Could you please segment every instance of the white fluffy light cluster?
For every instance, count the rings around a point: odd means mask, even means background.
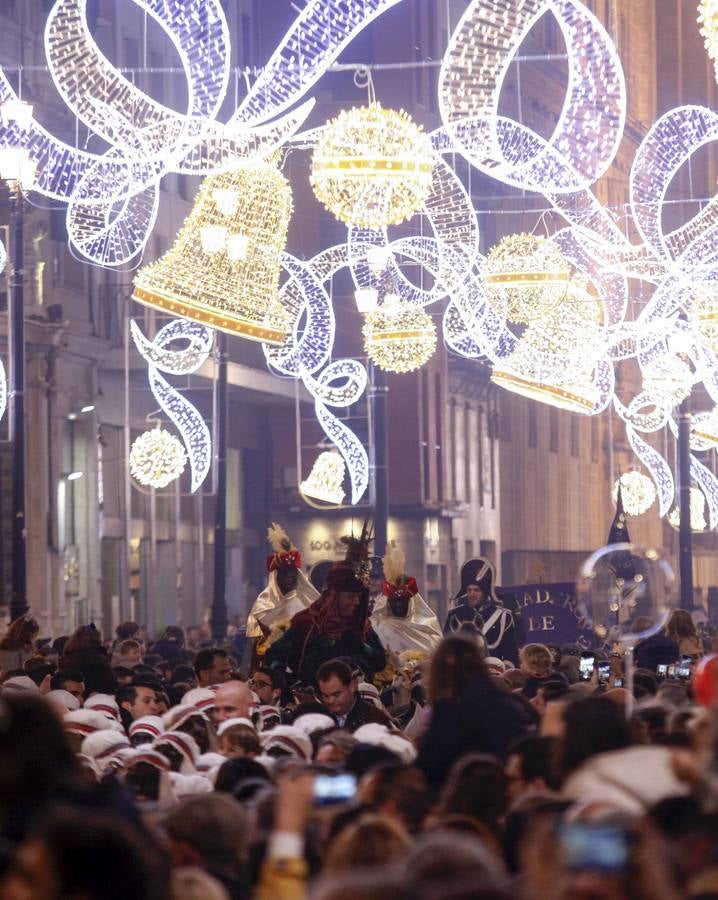
[[[414,371],[426,363],[435,351],[437,343],[436,328],[431,317],[420,308],[401,303],[397,303],[393,305],[381,307],[366,316],[363,330],[366,353],[377,366],[386,371],[396,373],[405,373]]]
[[[133,443],[130,454],[130,473],[140,484],[159,489],[167,486],[181,476],[185,468],[187,459],[184,448],[178,439],[163,429],[153,429],[142,434]]]
[[[624,509],[627,515],[634,516],[642,515],[652,506],[656,499],[656,489],[652,480],[644,474],[635,470],[623,473],[615,482],[612,491],[613,503],[617,503],[619,483],[621,488],[621,497]]]

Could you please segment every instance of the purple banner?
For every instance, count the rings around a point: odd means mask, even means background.
[[[506,605],[520,615],[520,629],[523,643],[547,643],[561,646],[567,644],[578,644],[586,648],[594,647],[593,631],[576,610],[575,586],[571,583],[558,583],[556,584],[531,584],[512,587],[502,587],[501,594],[512,594],[514,603]]]

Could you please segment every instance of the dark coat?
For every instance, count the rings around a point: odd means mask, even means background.
[[[527,717],[520,700],[504,691],[490,680],[475,674],[459,699],[439,700],[433,708],[429,727],[422,741],[417,763],[431,783],[438,784],[444,781],[452,765],[461,757],[469,753],[487,753],[504,760],[512,743],[526,735],[528,724]]]
[[[390,726],[391,721],[387,713],[379,708],[374,704],[357,697],[356,701],[349,713],[343,728],[352,733],[364,725],[374,723]]]

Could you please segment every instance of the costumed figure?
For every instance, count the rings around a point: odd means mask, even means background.
[[[268,539],[274,551],[267,559],[267,568],[269,575],[267,587],[259,594],[249,614],[247,624],[247,637],[255,641],[267,637],[275,625],[284,620],[289,621],[295,614],[304,610],[318,598],[319,594],[303,572],[300,552],[293,544],[282,527],[273,522],[267,533]]]
[[[405,573],[405,554],[399,547],[390,545],[385,556],[383,567],[384,574],[383,591],[376,603],[371,618],[373,627],[386,650],[399,655],[405,651],[421,651],[432,652],[443,637],[441,627],[434,613],[419,593],[416,580]]]
[[[287,632],[267,650],[266,660],[270,667],[279,667],[290,670],[295,678],[306,685],[313,685],[319,666],[325,661],[339,657],[348,657],[363,670],[369,680],[373,680],[375,673],[384,669],[386,654],[378,637],[371,626],[368,609],[369,599],[370,570],[368,548],[371,539],[366,522],[360,538],[344,537],[341,541],[347,546],[346,559],[333,564],[327,575],[325,587],[320,597],[307,609],[295,615]]]
[[[467,631],[481,634],[486,645],[486,655],[510,660],[517,666],[519,662],[517,637],[514,618],[511,612],[504,607],[496,592],[495,586],[496,574],[494,566],[489,560],[481,557],[467,561],[461,568],[461,588],[454,601],[454,605],[449,611],[444,628],[444,634],[448,635],[463,631]]]

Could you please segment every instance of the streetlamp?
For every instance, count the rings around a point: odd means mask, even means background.
[[[16,146],[2,146],[0,150],[0,178],[8,185],[11,204],[12,230],[10,296],[10,333],[9,338],[11,362],[10,374],[9,408],[10,437],[13,451],[12,474],[12,585],[10,604],[10,616],[13,620],[27,613],[26,569],[25,466],[25,420],[24,401],[25,377],[24,292],[23,193],[32,189],[35,177],[35,165],[27,148]],[[33,108],[19,100],[0,107],[0,115],[4,120],[15,121],[21,128]]]

